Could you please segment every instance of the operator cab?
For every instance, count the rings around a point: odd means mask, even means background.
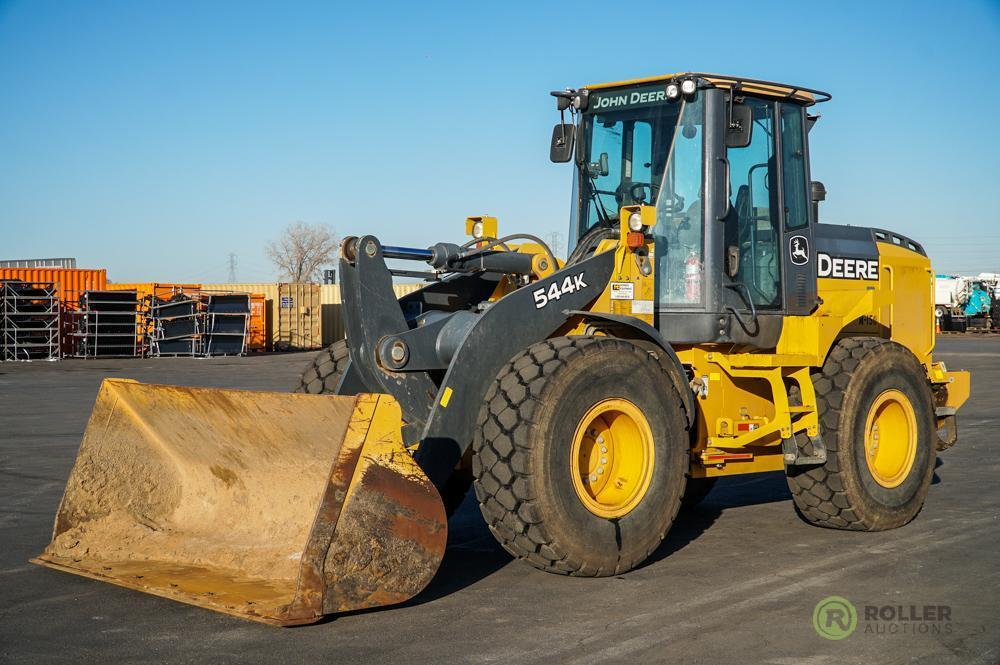
[[[570,234],[571,262],[592,253],[601,239],[616,235],[621,206],[654,205],[658,221],[653,229],[657,326],[670,343],[732,342],[773,349],[780,334],[783,316],[808,315],[817,304],[814,231],[815,213],[810,198],[807,128],[816,120],[806,112],[811,105],[831,98],[827,93],[774,83],[704,74],[677,74],[658,78],[599,85],[556,93],[559,111],[569,111],[574,122],[555,126],[552,160],[576,162]]]

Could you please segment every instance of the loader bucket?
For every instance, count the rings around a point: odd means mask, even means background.
[[[440,496],[400,441],[400,407],[388,395],[328,396],[181,387],[108,379],[102,385],[56,516],[53,539],[34,563],[253,620],[280,625],[310,624],[325,614],[404,602],[422,590],[434,575],[445,551],[447,522]]]

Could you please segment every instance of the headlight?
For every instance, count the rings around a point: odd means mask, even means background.
[[[681,90],[685,95],[689,95],[694,93],[696,89],[696,84],[695,80],[691,79],[685,79],[681,84]]]
[[[643,223],[642,218],[639,212],[633,212],[630,216],[628,222],[629,229],[634,232],[640,232],[643,228]]]
[[[667,86],[666,91],[666,95],[668,99],[675,99],[679,96],[680,92],[679,87],[675,84],[672,83]]]
[[[479,239],[484,236],[484,226],[482,221],[478,221],[473,224],[472,230],[472,234],[474,238]]]

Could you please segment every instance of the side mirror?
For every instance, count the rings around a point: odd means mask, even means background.
[[[811,195],[811,201],[815,203],[825,201],[826,195],[826,190],[824,184],[819,181],[811,181],[810,185]]]
[[[753,119],[751,107],[745,104],[731,104],[730,111],[725,136],[727,148],[745,148],[750,144],[752,136]]]
[[[812,129],[816,123],[820,118],[820,114],[812,115],[806,113],[806,125],[807,133],[811,132]]]
[[[550,160],[555,163],[565,163],[572,159],[575,140],[575,125],[571,123],[557,123],[553,130],[550,147]]]
[[[814,222],[818,223],[819,219],[818,211],[819,207],[819,202],[825,201],[826,195],[826,189],[822,182],[818,181],[810,181],[810,191]]]

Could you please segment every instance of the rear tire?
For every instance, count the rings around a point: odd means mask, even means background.
[[[911,352],[901,345],[880,338],[848,338],[836,343],[821,370],[812,376],[817,397],[821,434],[827,450],[827,462],[821,466],[789,468],[787,479],[795,504],[806,521],[821,526],[840,529],[876,531],[900,527],[912,520],[922,507],[932,478],[936,456],[935,444],[936,436],[932,395],[923,368]]]
[[[544,571],[580,576],[607,576],[625,572],[640,564],[658,547],[676,516],[684,490],[689,444],[688,424],[679,390],[671,376],[668,355],[650,351],[624,340],[593,337],[560,337],[535,344],[509,361],[486,393],[473,445],[474,485],[484,519],[501,545],[513,555]]]

